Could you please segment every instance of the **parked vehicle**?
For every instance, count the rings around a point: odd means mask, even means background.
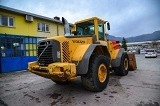
[[[140,54],[145,54],[147,52],[144,50],[140,50]]]
[[[134,53],[138,52],[136,50],[132,50],[133,54]]]
[[[158,52],[156,53],[160,53],[160,49],[155,50]]]
[[[150,57],[157,57],[157,53],[155,49],[147,49],[145,54],[145,58]]]

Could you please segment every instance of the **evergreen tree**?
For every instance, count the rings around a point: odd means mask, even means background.
[[[127,42],[125,38],[123,36],[122,43],[122,48],[126,49],[125,50],[126,52],[127,48],[126,42],[127,44]]]

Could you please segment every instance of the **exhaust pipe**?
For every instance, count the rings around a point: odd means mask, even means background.
[[[71,36],[70,31],[69,24],[67,20],[63,17],[62,16],[62,21],[64,25],[64,32],[65,36]]]

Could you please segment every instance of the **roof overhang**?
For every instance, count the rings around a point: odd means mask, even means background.
[[[23,16],[28,15],[33,16],[35,18],[44,20],[49,21],[60,24],[63,24],[62,21],[51,18],[40,15],[35,14],[33,13],[27,12],[20,10],[8,7],[0,5],[0,10],[4,12],[15,13],[13,14],[25,15]],[[71,27],[72,26],[73,28],[73,24],[69,23]]]

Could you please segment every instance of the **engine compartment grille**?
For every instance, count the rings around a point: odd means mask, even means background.
[[[44,46],[38,46],[37,55],[39,58],[38,61],[40,66],[48,66],[51,63],[53,62],[53,57],[52,57],[52,45],[49,45],[48,47],[46,47],[47,45],[44,45]],[[46,49],[45,49],[46,48]],[[44,49],[45,49],[45,50]],[[42,52],[43,52],[43,53]],[[41,54],[42,53],[42,54]],[[40,57],[39,56],[40,56]]]
[[[62,50],[63,62],[70,62],[70,58],[69,45],[69,41],[64,41],[62,44]]]

